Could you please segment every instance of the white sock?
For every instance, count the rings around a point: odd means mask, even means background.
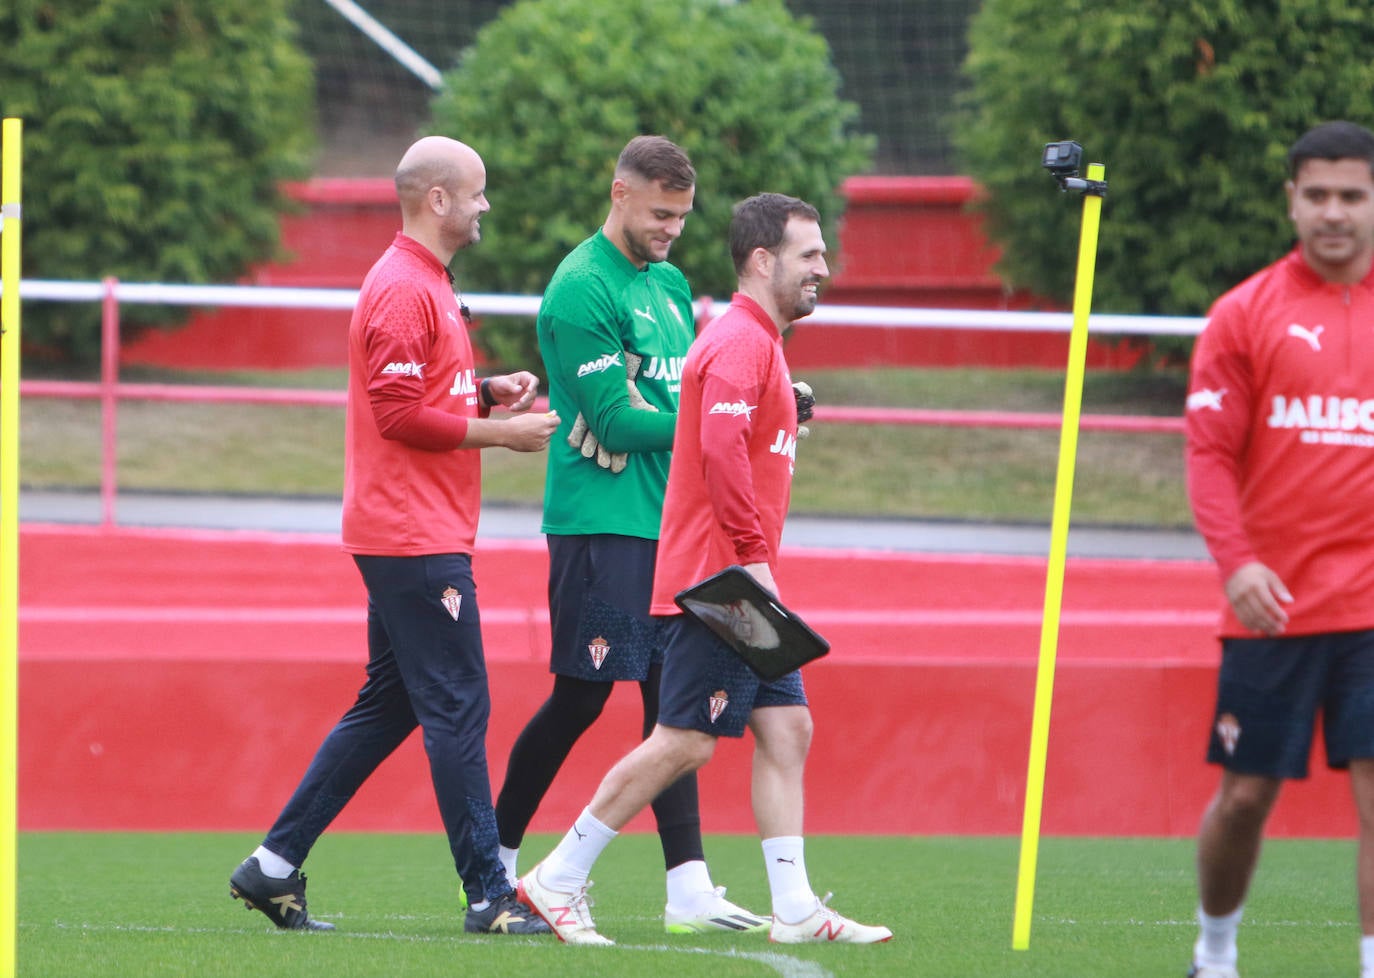
[[[796,923],[806,919],[819,907],[819,901],[812,890],[807,874],[804,857],[804,839],[798,835],[763,839],[762,844],[771,896],[773,916],[785,923]]]
[[[1374,935],[1363,935],[1360,942],[1361,978],[1374,978]]]
[[[588,809],[584,809],[570,830],[541,865],[540,883],[557,892],[574,892],[587,883],[592,866],[603,850],[618,834],[593,816]]]
[[[677,911],[685,913],[693,913],[705,910],[708,897],[714,897],[714,889],[706,863],[702,860],[692,860],[669,869],[666,874],[666,885],[667,905]]]
[[[1243,905],[1229,914],[1215,917],[1207,914],[1198,906],[1197,917],[1200,927],[1200,934],[1194,949],[1195,963],[1234,968],[1238,957],[1236,940],[1238,927],[1243,915]]]
[[[518,879],[517,865],[519,848],[508,848],[504,846],[498,846],[498,855],[507,877],[512,887],[516,886]]]
[[[297,868],[280,856],[260,845],[251,855],[257,858],[260,868],[266,876],[276,879],[284,879],[291,875]]]

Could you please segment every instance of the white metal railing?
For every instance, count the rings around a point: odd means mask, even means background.
[[[353,289],[124,283],[112,278],[102,281],[20,280],[20,300],[102,303],[101,379],[97,382],[20,380],[21,396],[100,399],[102,407],[101,497],[102,523],[114,524],[117,489],[117,410],[120,399],[342,406],[344,391],[247,388],[205,385],[135,384],[119,382],[120,343],[119,308],[122,303],[279,308],[352,309],[359,293]],[[806,325],[905,329],[942,328],[1007,331],[1070,332],[1073,314],[999,311],[822,305],[806,319]],[[1019,412],[818,406],[816,420],[833,423],[1058,429],[1063,420],[1059,414]],[[1089,333],[1113,335],[1197,335],[1205,318],[1111,315],[1090,316]],[[1175,434],[1182,430],[1182,418],[1114,415],[1080,415],[1082,430]],[[536,316],[541,299],[537,296],[466,293],[463,298],[476,315]],[[710,321],[713,304],[709,297],[695,302],[697,322]]]
[[[806,319],[805,324],[848,327],[947,328],[1014,332],[1070,332],[1073,313],[829,305],[822,304]],[[119,302],[208,306],[352,309],[358,294],[357,289],[195,285],[115,282],[113,295]],[[1145,316],[1095,313],[1089,318],[1089,333],[1107,335],[1197,335],[1205,321],[1202,317]],[[82,302],[100,302],[107,296],[104,282],[47,280],[23,280],[20,284],[21,299]],[[482,293],[464,293],[465,302],[477,315],[536,315],[541,297]],[[699,299],[697,308],[709,310],[711,299]]]

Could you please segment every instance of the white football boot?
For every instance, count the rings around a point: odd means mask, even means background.
[[[770,931],[770,942],[791,944],[808,943],[856,943],[865,944],[887,942],[893,937],[892,932],[887,927],[862,924],[847,918],[827,906],[832,894],[828,892],[811,915],[798,923],[786,923],[774,917]]]
[[[517,891],[519,900],[529,906],[550,926],[561,941],[570,945],[597,946],[611,946],[615,943],[597,932],[590,913],[591,902],[586,894],[591,882],[570,893],[560,893],[547,888],[539,880],[540,865],[536,866],[520,880]]]

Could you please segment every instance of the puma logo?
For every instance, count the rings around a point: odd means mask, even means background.
[[[1310,330],[1299,324],[1294,323],[1289,325],[1287,329],[1287,335],[1301,339],[1308,343],[1313,351],[1320,352],[1321,348],[1320,337],[1325,327],[1319,324]]]
[[[795,858],[791,858],[775,857],[775,863],[784,863],[796,866],[796,862]]]
[[[573,831],[577,834],[579,841],[583,841],[587,838],[587,834],[583,833],[574,824]]]
[[[1217,411],[1222,411],[1222,400],[1228,390],[1224,388],[1219,390],[1201,389],[1188,395],[1186,402],[1187,410],[1198,410],[1205,409]]]

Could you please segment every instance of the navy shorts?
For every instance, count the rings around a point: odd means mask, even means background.
[[[771,683],[763,683],[740,657],[696,619],[685,614],[658,618],[664,630],[665,659],[660,684],[659,724],[670,727],[695,730],[715,736],[741,737],[753,710],[764,706],[808,705],[800,670],[794,671]]]
[[[1374,758],[1374,630],[1305,636],[1223,640],[1217,701],[1206,759],[1237,773],[1283,778],[1306,778],[1317,716],[1321,715],[1328,767],[1345,769],[1352,759]]]
[[[651,665],[663,661],[658,622],[648,614],[658,541],[613,534],[579,535],[552,535],[547,536],[550,563],[548,597],[552,642],[549,670],[555,674],[590,681],[645,681]]]

